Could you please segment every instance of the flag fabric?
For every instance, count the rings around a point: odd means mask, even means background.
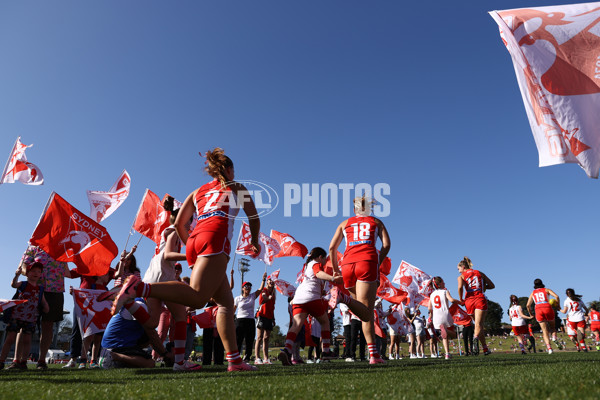
[[[133,225],[133,229],[155,242],[157,246],[160,244],[162,231],[170,225],[169,218],[171,213],[165,210],[159,197],[147,188],[139,208]]]
[[[391,303],[400,304],[406,300],[408,293],[401,289],[394,287],[387,277],[383,274],[380,273],[380,281],[379,286],[377,290],[377,295],[383,299]]]
[[[284,280],[279,279],[280,268],[269,275],[268,278],[272,279],[276,289],[278,292],[287,297],[293,296],[296,290],[296,287],[290,283]]]
[[[251,234],[249,225],[245,222],[243,222],[240,231],[236,248],[236,253],[249,256],[253,258],[264,262],[268,265],[272,265],[275,255],[279,253],[281,250],[277,241],[261,232],[259,232],[259,239],[261,250],[258,255],[253,252],[251,244]]]
[[[381,327],[381,322],[377,310],[374,310],[374,331],[376,335],[377,336],[381,338],[385,338],[386,336]]]
[[[600,68],[598,62],[600,43],[600,2],[592,3],[493,11],[489,13],[499,26],[501,37],[511,56],[528,118],[538,151],[540,167],[565,163],[578,163],[590,178],[598,178],[600,166],[600,108]]]
[[[77,271],[82,275],[100,276],[107,273],[111,263],[118,253],[118,249],[105,228],[88,217],[74,207],[56,193],[52,192],[40,219],[30,240],[31,244],[39,247],[57,261],[72,262],[77,266]]]
[[[195,321],[199,328],[204,329],[211,328],[215,327],[218,308],[218,306],[211,306],[213,307],[208,307],[204,309],[197,314],[190,318]]]
[[[90,215],[96,222],[100,222],[110,216],[127,198],[130,192],[130,177],[126,170],[123,170],[119,178],[111,188],[107,192],[99,191],[92,191],[88,190],[87,194],[90,205]]]
[[[422,294],[429,282],[433,278],[418,268],[403,260],[402,261],[392,281],[400,286],[400,288],[408,294],[405,304],[413,307],[420,304],[420,305],[428,306],[428,298]]]
[[[9,299],[11,300],[4,299],[0,299],[0,312],[2,312],[12,307],[17,305],[29,301],[27,300],[15,300]]]
[[[454,324],[461,325],[468,325],[471,323],[472,319],[467,313],[465,310],[458,306],[458,304],[453,304],[449,309],[449,313],[453,316]]]
[[[388,275],[390,274],[391,270],[391,259],[388,257],[386,257],[383,261],[379,267],[379,272],[387,276]]]
[[[286,233],[281,233],[275,230],[271,230],[270,237],[276,240],[280,246],[281,250],[275,257],[288,257],[295,256],[299,257],[304,258],[308,252],[307,247],[300,243],[301,242],[296,241],[294,237]]]
[[[73,294],[75,309],[74,309],[81,333],[82,338],[98,333],[103,332],[111,318],[111,311],[112,301],[106,300],[101,302],[97,301],[98,295],[107,292],[103,290],[77,289],[72,289]]]
[[[28,162],[25,154],[25,150],[34,145],[25,145],[20,142],[20,137],[18,137],[14,145],[8,160],[0,177],[0,184],[5,183],[10,183],[19,182],[30,185],[39,185],[43,184],[43,176],[40,169],[35,164]]]

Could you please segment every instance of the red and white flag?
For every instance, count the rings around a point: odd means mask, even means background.
[[[27,300],[14,300],[0,299],[0,312],[2,312],[12,307],[17,305],[29,301]]]
[[[278,243],[281,249],[281,251],[274,257],[288,257],[295,256],[299,257],[304,258],[308,252],[307,247],[295,240],[295,238],[290,235],[286,233],[281,233],[272,229],[270,233],[271,238],[275,239]]]
[[[264,262],[268,265],[272,265],[275,255],[279,253],[281,250],[277,241],[261,232],[259,234],[259,239],[261,250],[258,255],[253,252],[251,244],[251,234],[249,225],[245,222],[243,222],[240,231],[236,248],[236,253],[249,256],[253,258]]]
[[[105,228],[74,207],[53,191],[30,240],[31,245],[38,246],[57,261],[72,262],[77,266],[77,271],[82,275],[100,276],[107,273],[111,263],[118,253],[118,249]]]
[[[408,295],[407,292],[398,288],[394,287],[387,277],[383,274],[380,273],[380,281],[379,286],[377,290],[377,295],[383,299],[395,304],[400,304],[405,301]]]
[[[270,274],[268,278],[272,279],[276,289],[279,292],[283,295],[287,297],[293,296],[296,290],[295,286],[284,280],[279,279],[280,270],[279,269]]]
[[[158,245],[160,244],[162,231],[169,226],[169,222],[170,212],[165,210],[159,197],[154,193],[147,188],[135,218],[133,229],[152,240]]]
[[[216,321],[216,317],[218,309],[218,306],[213,306],[204,309],[197,314],[191,317],[201,329],[211,328],[215,327]]]
[[[92,191],[88,190],[87,194],[90,205],[90,215],[96,222],[100,222],[110,216],[127,198],[130,192],[130,177],[126,170],[123,170],[119,178],[111,188],[107,192],[101,191]]]
[[[392,282],[399,284],[400,288],[408,294],[406,301],[405,299],[405,304],[413,307],[420,304],[427,306],[428,304],[428,298],[422,294],[426,288],[432,276],[430,276],[418,268],[403,260],[402,261],[398,269],[393,278]]]
[[[389,273],[390,275],[392,263],[391,265],[391,259],[388,257],[386,257],[379,267],[379,272],[387,276]]]
[[[111,318],[111,311],[112,301],[106,300],[101,302],[97,301],[97,297],[101,294],[106,292],[103,290],[77,289],[72,290],[75,308],[75,316],[78,322],[82,337],[84,338],[93,334],[103,332]]]
[[[449,313],[453,316],[454,324],[461,325],[468,325],[471,323],[472,319],[467,313],[467,312],[460,307],[459,308],[458,304],[453,304],[449,309]]]
[[[591,178],[598,178],[600,166],[600,112],[600,86],[597,82],[600,78],[599,56],[600,42],[600,3],[591,3],[494,11],[489,13],[499,26],[501,37],[511,55],[522,97],[539,155],[539,166],[545,166],[566,163],[578,163]]]
[[[18,137],[14,145],[8,160],[5,166],[1,177],[0,178],[0,184],[5,183],[10,183],[19,182],[30,185],[39,185],[43,184],[43,176],[40,169],[35,164],[28,162],[25,154],[25,150],[34,145],[25,145],[20,142],[20,137]]]

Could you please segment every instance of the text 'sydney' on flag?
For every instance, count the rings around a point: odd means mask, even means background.
[[[286,257],[295,256],[299,257],[304,258],[308,252],[307,248],[303,244],[299,242],[292,236],[286,233],[282,233],[271,229],[270,237],[276,240],[280,246],[281,250],[275,257]]]
[[[10,183],[19,182],[30,185],[39,185],[43,184],[43,176],[40,169],[35,164],[28,162],[25,154],[25,150],[34,145],[25,145],[20,142],[20,137],[18,137],[9,156],[8,160],[0,177],[0,184],[5,183]]]
[[[511,56],[522,96],[539,155],[539,166],[545,166],[566,163],[577,163],[583,168],[589,177],[598,178],[600,167],[600,93],[600,10],[600,2],[592,3],[517,9],[489,12],[500,28],[500,35]]]
[[[90,215],[96,222],[100,222],[110,216],[127,198],[130,192],[130,186],[131,178],[125,169],[123,171],[113,186],[107,191],[92,191],[88,190],[87,194],[90,205]]]
[[[238,254],[245,255],[264,262],[268,265],[272,265],[274,257],[281,251],[280,247],[277,241],[261,232],[259,232],[259,242],[261,249],[260,253],[257,255],[252,251],[250,226],[245,222],[243,222],[240,231],[236,248],[236,253]]]
[[[161,234],[164,229],[169,226],[169,220],[170,212],[165,210],[159,197],[154,193],[147,188],[139,208],[133,225],[133,229],[152,240],[158,245],[160,244]]]
[[[98,302],[97,297],[106,291],[102,290],[80,289],[73,289],[72,291],[74,302],[74,306],[75,316],[79,325],[81,335],[83,338],[97,333],[104,332],[111,318],[111,311],[112,301],[108,300]]]
[[[81,275],[100,276],[107,273],[111,263],[118,253],[118,249],[105,228],[78,210],[53,191],[30,240],[30,244],[38,246],[57,261],[72,262],[77,266],[77,270]]]

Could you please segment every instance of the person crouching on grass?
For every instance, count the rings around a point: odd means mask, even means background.
[[[38,282],[42,276],[43,266],[40,262],[34,262],[29,265],[25,264],[27,281],[18,282],[19,275],[23,272],[20,266],[16,271],[11,286],[18,290],[13,299],[28,301],[15,306],[15,307],[6,311],[10,311],[6,329],[8,333],[0,355],[0,369],[4,368],[4,362],[9,351],[16,338],[15,356],[13,362],[7,369],[27,370],[27,358],[30,352],[32,335],[35,331],[36,325],[40,311],[46,313],[50,310],[43,294],[43,287],[39,286]]]

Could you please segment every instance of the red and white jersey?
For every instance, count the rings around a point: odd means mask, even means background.
[[[311,301],[318,300],[323,298],[323,292],[327,283],[327,282],[316,277],[316,275],[319,271],[323,271],[332,274],[331,267],[326,268],[330,271],[327,271],[325,266],[313,260],[306,265],[304,272],[304,277],[302,282],[296,290],[292,303],[295,304],[305,304]]]
[[[430,302],[432,309],[432,322],[435,329],[440,329],[442,325],[448,327],[453,326],[454,322],[452,316],[449,311],[447,296],[447,289],[437,289],[432,292],[430,296]]]
[[[267,318],[270,319],[275,319],[274,314],[276,295],[276,291],[274,288],[272,292],[273,296],[270,300],[266,300],[269,294],[267,288],[264,288],[259,296],[259,302],[260,306],[256,316]]]
[[[509,310],[509,315],[511,319],[511,322],[512,326],[521,326],[526,325],[526,323],[525,319],[520,316],[522,312],[522,307],[519,305],[512,305]]]
[[[28,300],[27,302],[16,305],[13,310],[12,315],[12,319],[28,322],[36,322],[39,312],[38,308],[41,292],[39,286],[34,286],[27,282],[25,289],[19,293],[17,300]],[[19,287],[23,283],[19,282]]]
[[[591,310],[589,311],[590,323],[593,324],[600,324],[600,313],[599,311]]]
[[[465,298],[479,296],[483,296],[483,278],[481,273],[477,270],[471,269],[466,269],[462,274],[463,279],[466,285],[466,293]]]
[[[199,188],[194,199],[194,205],[196,209],[197,217],[197,224],[191,236],[198,232],[213,232],[231,238],[233,230],[234,221],[239,211],[237,197],[228,186],[224,190],[220,182],[215,179]]]
[[[356,216],[348,219],[343,232],[346,242],[346,249],[343,256],[343,260],[344,264],[354,263],[361,261],[370,261],[374,260],[377,262],[379,257],[378,252],[375,246],[379,234],[376,218],[369,216]]]
[[[548,305],[549,307],[549,301],[547,292],[545,288],[538,288],[533,291],[532,294],[533,299],[536,306]]]
[[[567,297],[564,302],[564,306],[567,310],[567,316],[568,320],[572,322],[576,322],[583,321],[585,318],[583,303],[579,300],[573,300]]]

